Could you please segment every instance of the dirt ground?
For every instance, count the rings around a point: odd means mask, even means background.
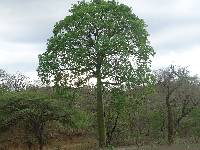
[[[139,147],[139,148],[134,146],[124,147],[115,148],[112,150],[200,150],[200,145],[175,145],[171,146],[149,146]],[[57,145],[51,146],[53,145],[46,146],[45,145],[44,150],[99,150],[95,145],[85,142],[87,143],[66,144],[62,144],[62,146]],[[5,148],[0,148],[0,150],[27,150],[27,148],[23,147],[14,147],[10,145],[9,147]],[[33,150],[37,150],[37,148],[33,148]],[[109,148],[108,150],[110,150]]]
[[[51,140],[48,144],[43,147],[44,150],[96,150],[97,145],[97,141],[95,139],[79,137],[74,137],[72,138],[59,138]],[[26,144],[21,144],[18,140],[14,141],[16,142],[12,141],[1,143],[0,144],[0,150],[28,150],[28,147],[24,145]],[[31,149],[32,150],[39,150],[38,145],[33,145]]]
[[[200,150],[200,144],[192,144],[190,145],[180,145],[164,146],[146,146],[138,148],[139,147],[123,147],[113,149],[115,150]]]
[[[97,146],[98,141],[93,137],[78,136],[70,137],[63,135],[58,135],[50,140],[48,144],[44,146],[44,150],[98,150]],[[185,142],[185,143],[169,146],[164,145],[160,146],[158,145],[154,145],[138,147],[132,146],[127,146],[115,148],[113,148],[113,150],[200,150],[200,143],[198,144],[189,144]],[[13,138],[8,141],[1,141],[0,144],[0,150],[26,150],[28,149],[26,145],[22,143],[22,142],[19,138],[15,137],[11,137]],[[38,146],[34,145],[31,150],[38,150]],[[107,149],[107,150],[111,150],[111,149]]]

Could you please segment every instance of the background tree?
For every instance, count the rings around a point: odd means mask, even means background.
[[[10,90],[8,91],[17,91],[24,90],[29,87],[31,83],[30,84],[29,78],[22,74],[18,72],[14,74],[9,74],[5,71],[1,69],[0,70],[0,89],[4,89],[4,92],[6,89],[6,91]]]
[[[158,70],[156,73],[156,79],[157,81],[156,90],[159,94],[161,99],[165,100],[167,119],[168,141],[170,145],[174,143],[174,137],[179,127],[181,120],[189,115],[192,111],[199,103],[199,82],[197,78],[195,77],[191,77],[187,68],[182,67],[178,67],[171,65],[170,67],[163,69]]]
[[[143,20],[139,19],[128,6],[111,1],[98,0],[100,1],[84,2],[84,1],[74,5],[70,11],[71,15],[67,16],[55,25],[53,32],[54,35],[48,40],[48,46],[46,52],[39,56],[39,62],[38,73],[42,80],[42,81],[47,83],[54,82],[54,85],[65,86],[69,84],[75,86],[85,84],[90,78],[96,78],[96,88],[97,112],[99,143],[100,147],[104,147],[106,142],[106,137],[104,113],[102,94],[102,88],[105,84],[130,86],[148,82],[151,78],[150,69],[149,71],[150,57],[155,54],[147,39],[148,35],[147,31],[145,29],[146,26]]]
[[[175,102],[174,100],[174,105],[176,112],[174,116],[175,116],[175,127],[176,133],[178,129],[179,130],[181,122],[184,118],[188,117],[192,111],[198,107],[200,103],[200,89],[199,84],[200,86],[199,79],[195,76],[189,76],[183,80],[181,81],[183,82],[181,88],[180,87],[174,95]]]
[[[8,87],[6,85],[6,81],[8,74],[6,73],[7,72],[1,69],[0,70],[0,95],[2,95],[6,90],[7,92]]]

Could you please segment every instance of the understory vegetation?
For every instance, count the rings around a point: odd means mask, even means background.
[[[68,87],[64,88],[53,86],[52,87],[39,85],[38,82],[30,82],[26,76],[20,74],[10,75],[1,69],[0,80],[1,78],[0,113],[0,149],[18,149],[22,148],[30,150],[35,147],[39,149],[44,149],[49,147],[56,149],[72,149],[80,146],[80,149],[96,149],[98,144],[96,129],[97,124],[96,117],[95,87],[91,86],[83,86],[78,88]],[[190,76],[189,72],[184,68],[173,66],[155,71],[155,80],[153,85],[149,86],[136,86],[130,90],[123,90],[119,88],[107,87],[103,89],[103,97],[105,108],[106,142],[108,146],[122,146],[133,145],[140,147],[153,144],[158,145],[178,143],[196,144],[200,142],[200,108],[199,104],[200,90],[199,79],[195,76]]]

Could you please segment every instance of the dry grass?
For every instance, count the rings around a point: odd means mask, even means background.
[[[82,135],[80,136],[75,136],[71,137],[66,135],[60,134],[56,134],[58,135],[55,135],[50,139],[48,143],[44,148],[44,150],[97,150],[97,142],[96,138]],[[183,142],[178,142],[180,143],[175,145],[168,147],[170,146],[162,145],[163,146],[153,144],[148,146],[137,147],[133,146],[128,146],[116,148],[113,149],[116,150],[200,150],[200,143],[198,144],[187,144],[190,143],[186,140]],[[7,136],[11,138],[6,138],[10,140],[0,141],[0,150],[25,150],[29,149],[27,147],[20,138],[16,137],[14,137],[12,133],[8,133],[4,135],[5,137]],[[32,150],[38,150],[37,144],[32,147]]]
[[[48,146],[45,147],[44,150],[54,150],[52,149],[59,150],[93,150],[97,149],[97,140],[95,138],[87,137],[73,137],[69,138],[61,138],[54,140],[52,139],[48,145]]]
[[[49,140],[48,145],[47,143],[44,147],[44,150],[93,150],[97,149],[97,141],[95,138],[83,136],[83,137],[76,136],[72,137],[66,136],[57,136],[59,137],[55,137]],[[1,141],[0,144],[0,150],[27,150],[28,148],[27,146],[20,141],[20,139],[16,138],[16,137],[6,141]],[[38,146],[36,145],[35,144],[32,148],[32,150],[38,150]]]

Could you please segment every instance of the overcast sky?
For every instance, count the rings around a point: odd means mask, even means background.
[[[10,73],[14,73],[19,71],[35,79],[37,75],[36,69],[38,65],[38,54],[43,53],[46,49],[46,40],[51,36],[53,27],[56,22],[64,18],[68,13],[68,11],[72,4],[77,3],[77,0],[0,0],[0,68],[5,70]],[[148,26],[147,30],[150,34],[149,41],[150,39],[152,45],[156,52],[151,68],[155,69],[173,64],[184,66],[188,66],[192,73],[193,74],[200,74],[200,0],[117,0],[120,2],[132,7],[134,13],[145,21]]]

